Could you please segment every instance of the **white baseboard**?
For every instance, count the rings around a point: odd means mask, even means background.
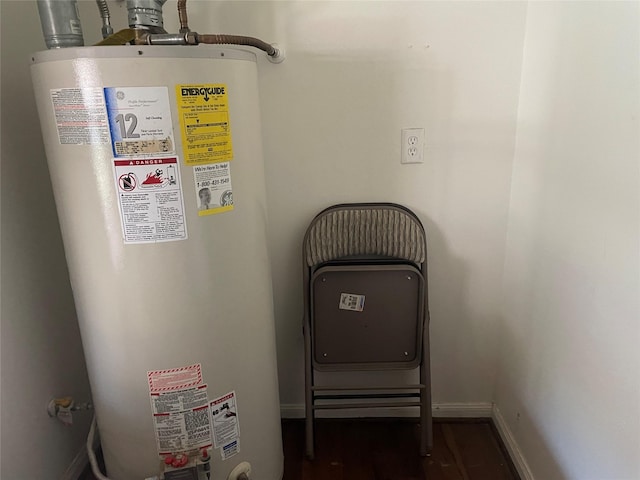
[[[477,402],[475,403],[434,403],[432,406],[432,411],[433,417],[452,418],[492,418],[493,403],[489,402]]]
[[[518,445],[514,435],[501,413],[498,407],[494,405],[492,418],[500,436],[520,476],[521,480],[534,480],[534,477],[528,464]]]
[[[419,417],[419,407],[395,407],[373,408],[362,409],[321,410],[317,412],[317,418],[348,418],[379,417]],[[479,418],[492,418],[493,404],[489,402],[478,402],[476,403],[434,403],[432,407],[432,412],[434,417]],[[305,408],[304,404],[283,404],[281,407],[281,417],[287,419],[299,419],[305,417]]]

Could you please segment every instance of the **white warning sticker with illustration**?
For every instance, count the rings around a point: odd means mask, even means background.
[[[341,293],[339,307],[339,309],[343,310],[347,310],[361,312],[363,311],[365,302],[365,295],[352,294],[348,293]]]
[[[212,443],[210,417],[206,384],[195,387],[180,389],[168,392],[150,394],[153,413],[157,444],[159,455],[164,455],[199,448],[211,447]]]
[[[137,158],[147,156],[166,156],[175,153],[175,143],[169,102],[168,87],[112,87],[104,88],[104,95],[108,117],[114,157],[119,158]]]
[[[110,139],[108,121],[104,97],[102,88],[63,88],[59,89],[52,89],[50,92],[56,123],[59,141],[62,145],[95,145],[108,144]]]
[[[197,198],[198,212],[199,216],[211,215],[229,211],[233,209],[233,196],[229,162],[223,162],[212,164],[204,165],[193,167],[194,173],[195,189]]]
[[[116,186],[122,223],[124,244],[161,242],[183,240],[188,237],[184,215],[184,204],[181,186],[178,159],[174,158],[155,158],[123,160],[115,159],[114,163]]]
[[[214,444],[216,448],[221,448],[237,439],[240,435],[238,414],[235,391],[233,391],[223,396],[215,399],[210,404],[212,422],[213,426]]]

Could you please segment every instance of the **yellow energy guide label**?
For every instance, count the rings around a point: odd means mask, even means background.
[[[233,153],[231,131],[229,119],[227,88],[226,84],[194,84],[190,85],[176,85],[176,94],[181,130],[184,158],[186,165],[198,165],[228,161],[233,158]]]

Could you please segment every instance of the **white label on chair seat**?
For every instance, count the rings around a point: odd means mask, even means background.
[[[365,300],[365,296],[361,295],[345,293],[341,293],[340,301],[339,305],[339,309],[346,310],[362,312],[364,308]]]

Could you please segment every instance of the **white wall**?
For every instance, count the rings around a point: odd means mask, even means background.
[[[519,444],[537,480],[637,480],[640,476],[640,394],[639,224],[640,4],[635,2],[531,2],[528,12],[504,281],[504,321],[501,328],[502,360],[498,375],[496,403]]]
[[[395,201],[413,208],[425,223],[428,233],[433,349],[433,389],[435,402],[491,402],[496,362],[496,332],[505,237],[526,5],[522,3],[488,2],[297,2],[192,2],[190,17],[193,28],[250,34],[285,45],[288,59],[278,67],[260,60],[261,93],[277,327],[281,399],[288,413],[303,405],[303,352],[302,333],[301,244],[304,230],[315,214],[332,203],[362,201]],[[424,165],[400,165],[400,129],[408,127],[425,127],[427,144]]]
[[[277,67],[260,58],[261,87],[282,401],[295,407],[303,403],[300,246],[305,227],[316,212],[335,202],[383,200],[404,203],[419,214],[428,230],[433,350],[433,382],[435,402],[488,402],[495,399],[538,479],[640,479],[639,452],[638,255],[638,83],[638,3],[412,2],[311,2],[208,2],[189,0],[190,22],[193,30],[254,35],[286,46],[288,59]],[[43,48],[35,2],[2,0],[2,463],[1,478],[58,478],[80,446],[88,423],[67,430],[47,418],[42,406],[50,396],[70,393],[84,399],[89,393],[27,66],[28,53]],[[427,147],[424,165],[400,166],[400,128],[426,127]],[[99,38],[94,1],[80,2],[87,43]],[[124,25],[124,2],[110,2],[116,28]],[[175,1],[164,7],[167,27],[176,26]],[[500,289],[509,219],[503,294]],[[514,171],[511,177],[517,118],[518,129]]]
[[[45,408],[49,399],[56,396],[71,395],[80,400],[90,400],[90,393],[66,265],[40,132],[29,72],[30,53],[44,48],[35,2],[11,1],[3,0],[0,4],[1,30],[1,142],[1,206],[1,273],[2,293],[1,316],[1,422],[2,460],[0,476],[3,480],[60,478],[86,439],[91,412],[77,413],[73,427],[67,427],[48,417]]]

